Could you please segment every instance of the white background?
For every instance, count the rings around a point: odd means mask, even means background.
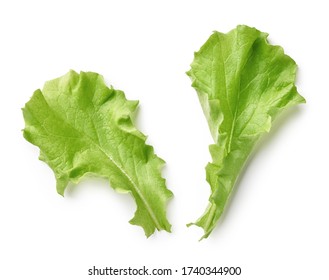
[[[184,266],[242,266],[242,275],[223,279],[329,279],[329,205],[328,164],[329,154],[328,139],[329,101],[328,86],[329,44],[328,33],[329,19],[326,1],[209,1],[96,1],[12,1],[0,2],[0,119],[1,123],[0,262],[0,279],[103,279],[87,275],[88,268],[110,266],[120,268],[146,266],[179,269]],[[38,159],[38,149],[23,139],[21,130],[25,125],[20,110],[36,88],[42,88],[44,82],[65,74],[69,69],[98,72],[104,76],[108,84],[125,91],[127,98],[141,100],[137,125],[149,137],[148,142],[167,163],[163,173],[175,196],[168,206],[168,216],[173,226],[173,233],[159,232],[146,240],[142,228],[128,224],[136,208],[131,196],[117,194],[103,180],[89,180],[68,189],[64,198],[56,194],[54,177],[50,168]],[[185,224],[198,218],[206,207],[210,189],[205,179],[204,167],[209,160],[208,146],[212,140],[196,94],[186,73],[193,58],[193,52],[198,50],[215,29],[226,33],[238,24],[246,24],[268,33],[270,42],[281,45],[299,66],[297,86],[299,91],[307,100],[307,104],[291,110],[278,119],[269,135],[265,137],[242,176],[228,209],[221,222],[208,239],[198,242],[203,230],[196,227],[186,228]],[[204,276],[197,279],[222,279],[218,276]],[[119,279],[147,279],[144,277],[122,277]],[[183,279],[178,273],[168,279]]]

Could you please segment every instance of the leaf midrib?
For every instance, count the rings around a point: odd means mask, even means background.
[[[242,92],[246,89],[246,87],[243,89],[241,89],[241,79],[239,75],[244,70],[247,63],[253,50],[253,44],[249,50],[249,54],[246,58],[241,67],[241,68],[236,70],[236,74],[235,76],[238,81],[239,85],[238,85],[236,102],[234,110],[234,115],[231,108],[231,107],[229,103],[229,99],[227,98],[227,102],[229,106],[229,108],[233,118],[231,124],[231,128],[228,135],[227,148],[227,154],[229,154],[231,150],[231,146],[233,141],[233,137],[235,130],[237,119],[241,116],[238,116],[238,112],[240,100],[240,96]],[[225,73],[225,62],[223,57],[222,48],[220,48],[221,52],[221,56],[223,61],[224,71]],[[224,75],[225,83],[225,90],[226,98],[227,96],[226,75]],[[221,44],[221,42],[219,38],[218,39],[218,43]],[[253,78],[250,82],[251,83],[255,78]],[[258,38],[254,40],[255,43]],[[238,36],[238,33],[235,35]],[[249,83],[248,83],[247,88],[249,85]],[[255,109],[254,112],[252,113],[255,113]]]

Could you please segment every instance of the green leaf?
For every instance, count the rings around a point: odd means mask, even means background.
[[[99,73],[85,72],[78,73],[71,71],[65,76],[46,82],[43,90],[36,90],[30,100],[23,109],[23,113],[25,121],[24,138],[40,148],[40,159],[46,162],[54,171],[57,182],[57,190],[62,196],[69,182],[78,183],[83,176],[90,175],[107,178],[113,188],[120,192],[130,192],[137,204],[137,208],[134,218],[129,223],[143,227],[146,236],[150,236],[156,229],[170,231],[171,227],[166,217],[166,204],[172,193],[165,187],[165,180],[161,176],[161,171],[164,161],[155,155],[152,147],[145,144],[146,138],[142,133],[135,128],[132,122],[132,114],[138,105],[138,101],[128,101],[122,91],[107,87]]]
[[[297,66],[293,60],[285,54],[281,47],[270,45],[267,41],[267,34],[246,26],[239,26],[226,34],[214,32],[207,41],[195,55],[194,60],[191,65],[191,70],[187,73],[192,81],[192,85],[196,90],[213,138],[215,143],[209,147],[213,162],[206,166],[206,177],[211,187],[211,195],[209,199],[209,205],[202,217],[194,224],[204,229],[204,238],[208,237],[216,225],[224,210],[237,179],[242,169],[258,140],[265,132],[269,132],[273,121],[278,114],[285,109],[294,105],[305,102],[304,98],[299,95],[294,84]]]

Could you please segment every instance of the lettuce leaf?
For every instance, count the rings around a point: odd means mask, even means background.
[[[43,90],[36,90],[23,109],[25,124],[24,135],[25,139],[40,148],[40,159],[47,163],[54,171],[57,182],[57,190],[62,196],[69,182],[77,183],[86,175],[100,176],[108,179],[112,187],[118,191],[131,193],[137,205],[137,209],[133,218],[129,223],[143,227],[146,236],[150,236],[156,229],[170,231],[171,227],[166,217],[166,206],[168,199],[172,197],[172,193],[165,187],[165,180],[161,176],[161,171],[164,161],[155,155],[152,147],[145,144],[146,138],[142,133],[135,128],[132,122],[132,114],[138,105],[138,101],[128,101],[122,91],[107,87],[99,73],[85,72],[78,73],[71,71],[65,76],[46,82]]]
[[[268,34],[247,26],[239,26],[226,34],[214,32],[207,41],[195,55],[188,74],[197,93],[215,143],[209,147],[213,161],[206,166],[206,177],[211,187],[211,194],[209,200],[209,205],[205,212],[194,224],[204,229],[204,238],[208,237],[216,225],[224,210],[237,179],[242,169],[258,140],[265,132],[269,132],[273,121],[278,114],[287,108],[306,101],[299,95],[294,84],[297,66],[289,56],[285,55],[283,49],[279,46],[270,45],[267,41]]]

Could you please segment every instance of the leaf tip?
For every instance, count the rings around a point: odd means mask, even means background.
[[[56,187],[57,193],[64,197],[64,193],[69,181],[67,177],[68,176],[61,176],[63,177],[59,177],[57,178]]]

